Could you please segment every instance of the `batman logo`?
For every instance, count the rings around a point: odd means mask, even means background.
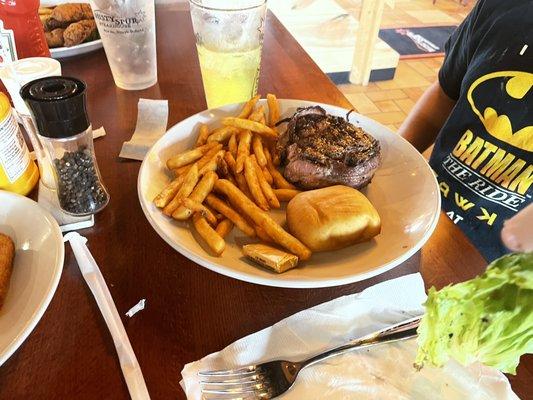
[[[490,135],[517,148],[528,151],[533,151],[533,74],[519,71],[499,71],[482,76],[472,83],[467,94],[468,102]]]

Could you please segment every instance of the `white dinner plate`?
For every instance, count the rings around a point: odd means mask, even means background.
[[[440,197],[436,179],[425,159],[405,140],[373,120],[356,113],[350,114],[350,122],[360,126],[376,138],[381,143],[383,162],[371,183],[362,191],[373,204],[381,216],[382,224],[382,233],[371,241],[332,252],[314,253],[310,260],[300,264],[298,268],[279,274],[274,273],[253,264],[242,256],[240,247],[247,239],[235,228],[226,241],[227,245],[222,257],[212,256],[199,244],[187,223],[177,222],[165,216],[153,205],[152,200],[170,182],[170,177],[166,171],[165,162],[172,155],[191,148],[195,142],[199,124],[206,123],[212,128],[216,127],[221,117],[237,115],[242,105],[238,104],[205,111],[190,117],[172,127],[150,150],[143,161],[138,178],[138,193],[143,211],[152,226],[165,241],[184,256],[211,270],[237,279],[259,284],[282,287],[307,288],[334,286],[363,280],[384,272],[400,264],[418,251],[431,235],[439,219]],[[334,106],[299,100],[280,100],[281,118],[291,116],[298,107],[320,104],[328,113],[344,117],[348,110]],[[284,223],[285,213],[284,209],[271,212],[279,222]]]
[[[101,39],[97,39],[89,42],[83,43],[70,47],[64,47],[52,48],[50,49],[51,57],[55,59],[61,59],[80,55],[95,51],[103,47]]]
[[[47,308],[55,292],[61,275],[64,258],[64,248],[61,231],[55,219],[35,202],[25,197],[0,190],[0,233],[6,234],[12,238],[15,243],[16,252],[9,290],[3,306],[0,310],[0,366],[4,363],[24,341],[35,327]]]

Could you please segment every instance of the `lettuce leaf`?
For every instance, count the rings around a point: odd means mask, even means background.
[[[425,364],[440,366],[444,365],[450,357],[462,364],[467,365],[477,361],[507,373],[515,374],[521,354],[533,353],[533,252],[506,255],[490,264],[485,273],[469,281],[445,287],[438,291],[434,288],[429,289],[428,298],[425,304],[426,312],[418,329],[418,352],[415,362],[415,367],[420,368]]]

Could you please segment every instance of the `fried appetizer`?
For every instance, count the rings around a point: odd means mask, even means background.
[[[70,23],[94,18],[91,8],[89,4],[77,3],[67,3],[56,6],[53,10],[50,17],[59,23]]]
[[[74,23],[70,24],[63,32],[64,44],[67,48],[81,43],[88,39],[93,33],[96,29],[96,25],[95,21],[91,19],[87,19]]]
[[[50,15],[53,11],[53,7],[40,7],[38,10],[38,14],[39,16],[44,15]]]
[[[48,47],[51,48],[61,47],[64,46],[64,36],[63,38],[64,29],[60,28],[57,28],[49,32],[45,32],[45,35]]]
[[[53,9],[51,8],[39,8],[38,13],[40,19],[42,24],[45,29],[45,32],[47,29],[47,20],[50,19]]]
[[[64,22],[58,21],[53,18],[49,15],[45,20],[43,24],[45,32],[47,31],[51,31],[59,28],[64,29],[71,23],[67,22]]]
[[[0,233],[0,310],[2,307],[3,303],[6,298],[13,266],[13,262],[15,253],[15,248],[12,239],[8,236]]]

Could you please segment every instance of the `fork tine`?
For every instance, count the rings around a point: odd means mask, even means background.
[[[263,384],[258,384],[254,385],[245,386],[223,387],[202,387],[202,391],[207,393],[212,392],[238,393],[253,393],[264,390],[265,388]]]
[[[218,380],[201,380],[200,383],[201,385],[226,386],[240,386],[250,384],[254,384],[263,383],[263,377],[258,375],[258,376],[247,377],[242,379]]]
[[[203,371],[198,372],[199,377],[222,376],[239,376],[243,375],[252,374],[256,371],[256,365],[252,365],[247,367],[237,369],[225,370]]]
[[[205,383],[207,384],[212,382],[231,383],[242,383],[247,381],[251,381],[260,382],[264,381],[266,377],[261,371],[252,372],[238,375],[219,375],[199,376],[200,383]]]
[[[214,395],[212,394],[202,393],[202,400],[255,400],[258,398],[254,395],[222,395],[218,394]]]
[[[225,395],[215,394],[217,395],[202,393],[202,400],[257,400],[256,396],[252,394],[244,395]]]
[[[202,394],[217,395],[234,395],[238,396],[243,395],[247,396],[249,395],[253,395],[257,397],[264,397],[268,395],[268,391],[264,389],[260,390],[251,388],[250,389],[243,388],[239,389],[202,389]]]

